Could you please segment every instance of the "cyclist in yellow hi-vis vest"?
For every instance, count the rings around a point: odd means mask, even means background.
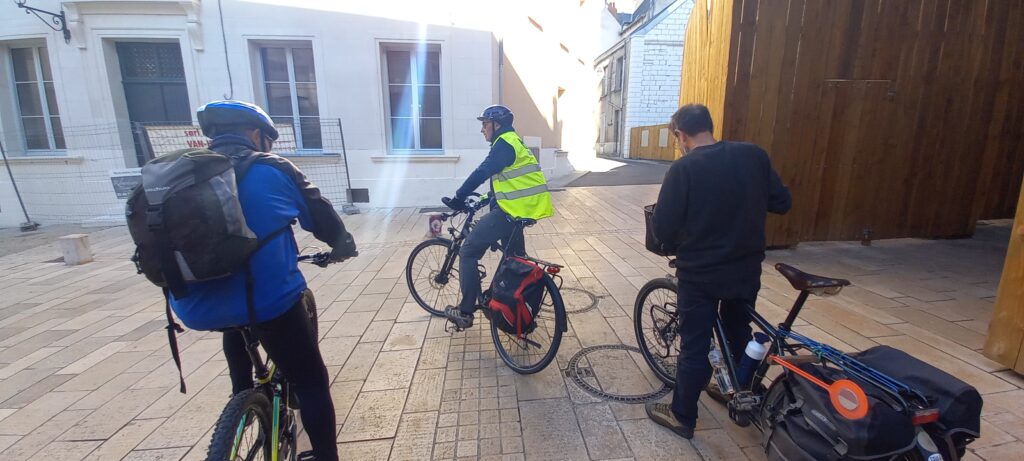
[[[443,200],[446,205],[457,210],[465,208],[465,199],[490,177],[491,191],[487,199],[491,201],[491,211],[478,222],[464,243],[460,251],[459,273],[462,298],[458,306],[448,306],[445,311],[447,317],[457,328],[464,329],[472,326],[478,300],[481,294],[480,277],[477,267],[480,259],[491,245],[512,237],[510,248],[512,254],[525,255],[525,242],[522,234],[511,236],[514,229],[513,218],[527,218],[537,220],[551,216],[554,212],[545,177],[537,160],[524,144],[521,138],[513,129],[513,114],[507,107],[496,105],[486,108],[478,119],[482,122],[481,134],[492,144],[488,155],[457,191],[454,198]]]

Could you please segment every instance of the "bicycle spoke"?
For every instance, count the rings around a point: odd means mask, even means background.
[[[676,292],[662,288],[651,291],[645,299],[641,312],[640,325],[645,345],[655,363],[650,364],[661,369],[661,372],[668,376],[674,376],[679,349],[681,345],[677,330],[678,326],[676,314]]]
[[[242,436],[239,442],[236,457],[235,459],[247,461],[266,460],[264,447],[266,440],[263,431],[262,423],[259,419],[254,411],[250,410],[244,417],[245,425]]]

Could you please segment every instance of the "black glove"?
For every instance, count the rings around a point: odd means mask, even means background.
[[[356,245],[351,234],[345,231],[345,234],[339,242],[332,246],[331,258],[331,262],[340,262],[356,256],[358,255]]]
[[[457,211],[461,211],[465,210],[467,206],[464,198],[456,197],[452,198],[444,197],[441,202],[453,210]]]

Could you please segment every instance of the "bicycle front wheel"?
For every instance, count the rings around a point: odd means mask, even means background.
[[[423,242],[416,246],[411,253],[406,266],[406,281],[411,294],[416,302],[425,310],[435,316],[444,316],[445,306],[458,304],[460,296],[460,290],[457,254],[449,254],[452,242],[443,238],[435,238]]]
[[[555,357],[567,324],[565,307],[557,285],[549,275],[544,274],[542,292],[539,296],[540,309],[535,317],[535,328],[522,336],[500,330],[495,322],[491,322],[492,338],[499,356],[508,367],[520,374],[532,374],[543,370]]]
[[[240,461],[271,460],[273,429],[271,419],[272,411],[271,404],[266,395],[258,389],[249,389],[233,396],[223,411],[215,426],[213,437],[208,450],[207,461]]]
[[[659,278],[649,282],[642,287],[636,299],[633,318],[637,342],[643,357],[657,377],[669,387],[674,387],[680,344],[678,332],[677,295],[677,285],[674,280],[667,278]]]

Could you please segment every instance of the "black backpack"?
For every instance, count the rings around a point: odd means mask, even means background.
[[[250,319],[254,318],[251,275],[248,264],[249,258],[263,243],[271,240],[291,226],[279,229],[260,241],[247,225],[238,197],[238,185],[248,169],[261,156],[257,154],[235,158],[206,149],[184,149],[153,159],[142,167],[142,183],[131,192],[126,204],[126,221],[136,248],[133,258],[139,273],[164,290],[165,297],[173,296],[180,299],[188,294],[187,283],[223,278],[244,270],[246,274],[247,303]],[[168,300],[166,308],[168,334],[173,358],[181,371],[175,335],[184,331],[173,319]],[[180,391],[185,392],[183,379]]]
[[[490,290],[490,298],[487,306],[489,319],[501,331],[521,337],[532,332],[536,326],[534,320],[541,307],[543,288],[543,280],[544,270],[534,262],[519,257],[511,256],[506,258],[493,279]]]
[[[230,157],[205,149],[195,150],[180,150],[152,160],[142,168],[142,185],[132,191],[127,201],[126,214],[129,231],[136,245],[135,260],[139,271],[157,286],[168,289],[177,299],[188,294],[186,283],[209,280],[228,276],[239,270],[258,246],[257,238],[247,225],[238,198],[235,163]]]

